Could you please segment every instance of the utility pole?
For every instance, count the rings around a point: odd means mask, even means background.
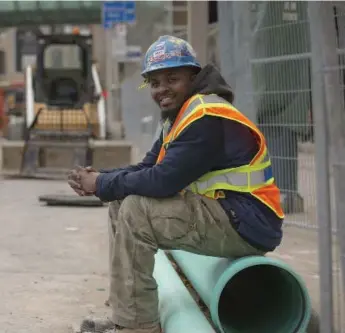
[[[121,110],[121,85],[119,75],[119,65],[114,51],[117,47],[121,47],[120,45],[116,45],[116,41],[117,41],[115,28],[107,29],[105,31],[106,39],[105,37],[106,45],[106,85],[108,93],[107,100],[107,131],[112,139],[122,139],[123,134],[123,130]]]
[[[125,58],[127,50],[127,24],[120,23],[115,25],[115,28],[113,32],[112,44],[112,48],[111,55],[112,53],[113,75],[113,82],[112,86],[113,98],[113,127],[114,131],[113,135],[115,139],[123,139],[124,135],[124,129],[122,115],[121,87],[120,66],[120,60]]]
[[[196,52],[198,59],[203,67],[207,64],[207,51],[208,29],[208,1],[188,1],[187,4],[188,7],[187,36],[188,41],[192,46]]]
[[[231,85],[232,89],[235,89],[235,73],[234,69],[235,57],[235,53],[234,49],[235,45],[234,34],[234,25],[233,10],[234,2],[230,1],[217,1],[218,11],[218,15],[219,37],[219,48],[220,68],[223,76],[227,82]]]
[[[107,135],[113,138],[114,132],[113,124],[114,122],[113,111],[114,107],[113,104],[113,94],[112,90],[113,82],[113,72],[112,49],[112,29],[105,29],[105,40],[106,56],[105,54],[106,62],[106,75],[107,103],[106,107],[107,115]]]

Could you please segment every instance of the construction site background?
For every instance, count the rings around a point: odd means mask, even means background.
[[[286,211],[285,244],[275,255],[292,264],[305,279],[312,295],[314,305],[321,313],[322,332],[330,333],[333,326],[337,332],[345,332],[345,226],[344,219],[345,213],[341,198],[345,196],[345,133],[344,129],[345,119],[344,102],[345,6],[344,2],[303,2],[287,1],[277,2],[264,1],[260,2],[218,2],[218,21],[207,25],[207,34],[195,37],[196,31],[203,31],[204,26],[191,28],[188,19],[203,22],[190,11],[198,9],[198,2],[192,6],[186,2],[177,2],[169,8],[152,3],[149,7],[138,3],[138,18],[138,24],[128,28],[128,44],[139,45],[144,51],[159,35],[172,34],[188,39],[201,41],[195,47],[202,52],[205,61],[215,64],[235,91],[235,106],[256,122],[266,135],[278,184],[282,190],[283,203]],[[151,146],[159,121],[159,111],[152,102],[147,89],[138,89],[142,82],[140,64],[132,63],[121,67],[121,110],[127,140],[134,143],[135,149],[133,160],[139,160]],[[100,72],[104,85],[106,75],[104,39],[104,32],[101,26],[94,25],[91,29],[94,35],[94,56],[100,63]],[[15,30],[8,30],[3,37],[3,49],[13,50],[6,43],[14,36]],[[13,70],[11,80],[20,80],[20,75]],[[6,59],[14,59],[11,51],[6,54]],[[6,64],[11,69],[11,61]],[[6,79],[1,73],[0,78]]]

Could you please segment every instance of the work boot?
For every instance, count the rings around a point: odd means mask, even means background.
[[[151,328],[145,328],[131,329],[117,326],[109,319],[91,319],[87,318],[89,319],[84,319],[80,327],[80,333],[163,333],[159,324]]]
[[[88,318],[83,320],[80,326],[80,333],[111,333],[116,327],[116,325],[109,319],[98,319]]]

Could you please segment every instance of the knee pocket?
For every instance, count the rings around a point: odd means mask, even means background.
[[[185,239],[194,243],[200,242],[203,238],[204,229],[202,225],[202,221],[198,221],[195,205],[191,202],[182,201],[177,198],[175,202],[174,199],[169,199],[162,202],[155,207],[152,208],[152,226],[155,234],[158,240],[163,240],[174,241],[183,243]]]
[[[195,242],[201,241],[200,233],[199,232],[198,225],[194,220],[187,221],[183,219],[179,219],[175,217],[169,217],[165,216],[153,221],[153,228],[157,239],[161,240],[165,239],[171,241],[182,241],[185,239],[189,239]]]
[[[119,215],[119,219],[126,222],[134,233],[148,233],[150,229],[158,243],[172,242],[181,243],[189,242],[198,243],[204,239],[205,235],[205,227],[202,221],[197,220],[199,215],[197,211],[199,202],[195,201],[182,199],[178,196],[166,199],[160,199],[150,198],[134,195],[130,195],[124,199],[120,208]]]

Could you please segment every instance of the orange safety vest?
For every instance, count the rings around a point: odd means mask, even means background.
[[[215,199],[225,196],[223,190],[229,190],[237,192],[248,193],[255,197],[267,206],[281,218],[285,217],[280,202],[280,191],[276,185],[272,173],[272,168],[266,144],[265,138],[257,126],[240,112],[231,104],[222,98],[214,94],[208,95],[197,94],[186,101],[180,110],[169,133],[167,133],[167,122],[163,127],[163,143],[156,163],[158,164],[163,160],[170,143],[177,138],[180,133],[193,122],[206,115],[220,117],[238,122],[250,128],[255,135],[259,146],[259,150],[250,163],[239,167],[210,171],[188,186],[186,189],[199,194]]]

